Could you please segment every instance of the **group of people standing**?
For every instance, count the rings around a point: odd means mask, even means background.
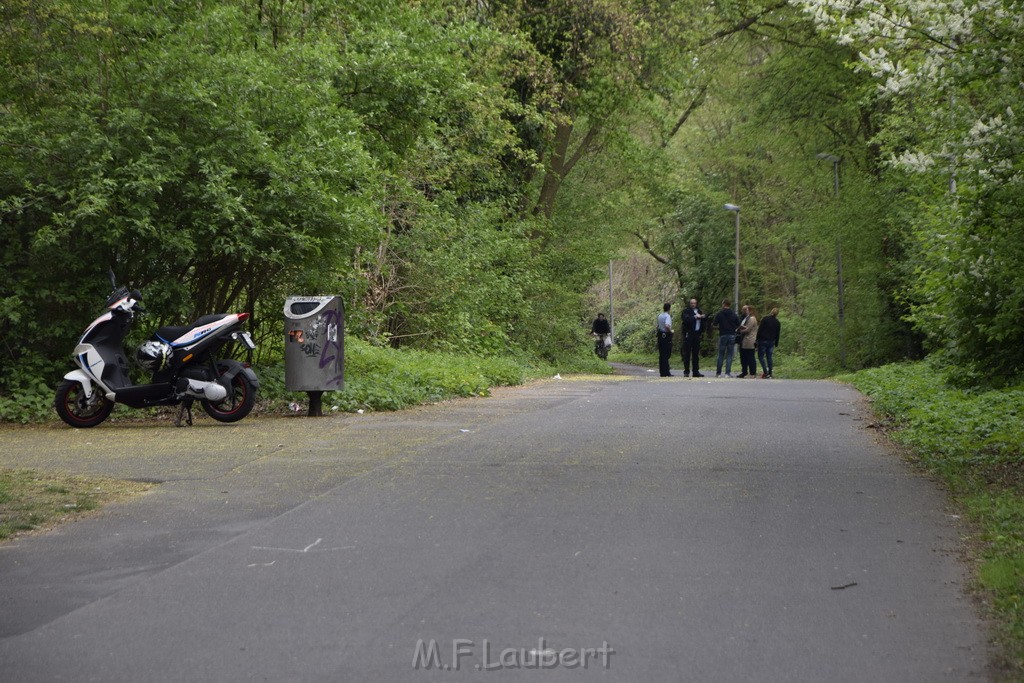
[[[696,298],[691,298],[681,317],[683,338],[680,347],[685,376],[696,377],[705,377],[699,371],[699,353],[702,336],[709,328],[717,328],[719,336],[716,377],[721,377],[724,363],[726,377],[730,378],[735,346],[739,344],[742,371],[738,378],[757,377],[757,359],[762,365],[762,378],[772,378],[774,349],[779,343],[781,325],[777,318],[778,308],[773,308],[769,314],[759,321],[754,307],[749,305],[742,306],[742,318],[733,311],[729,300],[724,300],[721,308],[710,321],[700,308]],[[659,372],[662,377],[671,377],[670,362],[673,346],[673,330],[670,303],[665,303],[657,321],[657,337],[659,353]]]

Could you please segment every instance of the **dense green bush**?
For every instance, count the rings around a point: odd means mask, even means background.
[[[326,2],[309,11],[291,3],[161,3],[42,0],[14,0],[0,14],[0,102],[0,376],[0,397],[18,396],[3,414],[18,418],[37,382],[56,378],[73,339],[94,316],[107,291],[106,270],[112,266],[121,281],[142,289],[154,324],[175,324],[213,311],[246,310],[257,339],[269,334],[283,297],[296,292],[337,293],[345,297],[350,334],[382,343],[491,356],[517,348],[552,361],[577,354],[573,324],[595,264],[607,259],[607,244],[580,251],[591,230],[570,217],[557,226],[530,210],[529,200],[556,109],[547,98],[559,89],[528,37],[503,20],[495,23],[456,3]],[[470,391],[454,379],[453,390]]]
[[[898,440],[917,449],[925,465],[941,470],[969,474],[976,469],[983,472],[985,468],[1012,466],[1024,469],[1024,442],[1019,427],[1024,414],[1024,385],[1001,390],[968,391],[949,386],[945,383],[941,369],[933,362],[895,364],[863,371],[852,376],[853,383],[872,398],[875,408],[889,417],[900,429],[895,435]]]
[[[16,422],[24,424],[57,417],[53,409],[54,393],[54,388],[41,379],[36,381],[14,386],[10,393],[0,397],[0,422]]]
[[[626,317],[615,320],[615,346],[624,353],[637,354],[644,354],[658,351],[655,332],[657,312],[646,314],[639,312]]]

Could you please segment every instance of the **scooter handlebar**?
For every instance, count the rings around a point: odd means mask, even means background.
[[[141,300],[142,295],[140,291],[136,289],[131,291],[130,295],[133,300],[134,298],[134,303],[132,307],[132,310],[139,313],[146,313]]]

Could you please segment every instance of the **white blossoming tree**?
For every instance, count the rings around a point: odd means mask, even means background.
[[[968,368],[1000,375],[1019,375],[1024,369],[1019,348],[1021,337],[1019,317],[1024,304],[1024,174],[1022,170],[1024,128],[1018,114],[1024,107],[1024,4],[1018,0],[790,0],[814,18],[819,29],[860,54],[854,68],[868,71],[876,80],[880,94],[889,99],[891,109],[877,140],[887,155],[891,175],[904,174],[908,200],[916,208],[911,215],[917,248],[916,278],[911,297],[913,323],[969,377]]]

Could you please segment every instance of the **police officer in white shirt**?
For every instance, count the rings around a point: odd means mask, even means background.
[[[671,377],[669,363],[672,351],[673,332],[671,316],[669,312],[671,307],[671,303],[665,303],[663,307],[663,312],[658,316],[657,323],[657,337],[659,353],[659,369],[661,377]]]

